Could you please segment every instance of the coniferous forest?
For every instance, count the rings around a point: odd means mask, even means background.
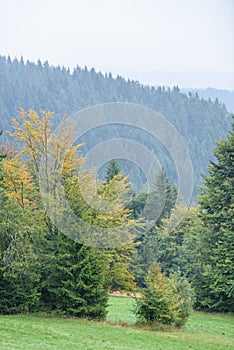
[[[156,322],[178,326],[184,325],[192,309],[219,312],[233,312],[234,286],[233,254],[234,222],[234,123],[225,106],[217,101],[206,101],[195,94],[182,94],[178,88],[151,87],[143,86],[138,82],[99,73],[78,67],[72,72],[65,68],[49,66],[47,62],[37,64],[0,57],[0,107],[1,125],[0,188],[0,314],[43,312],[95,319],[106,319],[108,294],[114,291],[122,291],[132,293],[140,292],[142,298],[137,298],[135,313],[138,318],[147,322]],[[48,141],[55,127],[64,116],[72,114],[85,107],[100,103],[117,101],[130,102],[146,106],[163,114],[178,130],[190,153],[194,169],[194,204],[187,208],[182,202],[175,207],[178,190],[170,164],[165,160],[164,169],[155,175],[155,184],[150,194],[140,188],[135,192],[125,169],[114,158],[109,162],[103,180],[98,180],[97,198],[103,198],[112,206],[110,211],[98,211],[84,200],[80,187],[82,180],[87,186],[92,182],[93,170],[77,174],[86,160],[81,151],[86,145],[68,145],[72,132],[70,126],[62,128],[53,141],[55,162],[54,173],[61,170],[55,163],[63,152],[64,160],[61,175],[65,195],[75,215],[88,224],[110,230],[116,228],[114,235],[106,238],[111,245],[102,249],[87,243],[93,239],[93,233],[78,225],[73,229],[74,237],[70,237],[58,227],[48,214],[43,204],[40,191],[39,163],[43,160],[45,169],[49,168]],[[146,212],[146,217],[151,219],[153,209],[156,213],[164,195],[165,205],[150,229],[141,234],[133,236],[131,232],[141,232],[144,223],[139,218],[147,200],[151,201],[151,212]],[[132,192],[132,200],[123,207],[116,200],[120,195],[124,197]],[[50,195],[54,191],[48,188],[48,205],[54,205]],[[141,142],[149,147],[151,140],[143,136]],[[125,244],[117,244],[123,234],[125,238]],[[88,238],[85,244],[78,238],[83,235]],[[56,212],[56,221],[60,221],[61,210]],[[122,131],[116,128],[113,133],[118,137]],[[91,146],[98,142],[92,134]],[[174,225],[180,214],[182,218]],[[125,230],[117,229],[123,226]]]
[[[190,154],[194,171],[194,201],[198,190],[197,186],[202,182],[202,174],[207,174],[207,165],[209,161],[214,159],[213,149],[217,140],[224,137],[230,129],[231,117],[224,104],[217,101],[205,100],[200,98],[197,93],[181,93],[178,87],[171,88],[142,86],[138,81],[126,80],[118,75],[115,79],[110,73],[105,75],[92,69],[78,67],[72,71],[64,67],[54,67],[45,62],[38,61],[37,64],[27,61],[8,58],[0,56],[0,129],[5,130],[11,129],[11,120],[18,115],[21,107],[28,111],[32,109],[38,112],[41,109],[54,112],[54,127],[64,116],[69,116],[86,107],[101,103],[114,102],[128,102],[146,106],[160,113],[165,117],[176,127]],[[159,145],[154,146],[154,140],[147,135],[134,133],[129,134],[127,130],[115,128],[114,135],[121,137],[127,136],[135,140],[141,139],[141,143],[156,153],[162,154],[163,152]],[[113,131],[102,129],[99,133],[93,134],[84,139],[85,144],[84,148],[90,148],[100,141],[113,137]],[[176,172],[169,160],[162,156],[161,161],[172,183],[176,183]],[[144,182],[136,170],[132,176],[135,183]],[[142,189],[140,183],[138,188]],[[125,172],[129,172],[128,167]]]

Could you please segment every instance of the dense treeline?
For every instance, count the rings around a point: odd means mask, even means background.
[[[119,76],[113,78],[111,74],[102,75],[91,68],[90,72],[87,68],[82,69],[78,67],[71,71],[63,67],[51,67],[48,62],[42,63],[38,60],[37,64],[31,62],[3,57],[0,57],[0,129],[11,129],[11,119],[19,113],[19,108],[22,107],[28,110],[32,108],[38,112],[40,108],[54,111],[56,124],[64,115],[69,116],[81,109],[98,103],[119,101],[136,103],[149,107],[165,116],[171,122],[175,125],[186,144],[192,159],[194,170],[195,185],[201,183],[201,174],[206,174],[206,168],[209,160],[213,158],[212,150],[216,141],[227,133],[230,123],[230,117],[224,105],[216,101],[205,101],[196,94],[185,95],[176,87],[170,90],[163,87],[152,87],[144,86],[135,81],[126,80]],[[125,130],[116,130],[111,132],[103,129],[98,135],[93,134],[85,140],[88,147],[92,147],[98,142],[114,135],[132,138],[139,141],[139,136],[136,132],[130,133]],[[149,136],[143,133],[140,137],[140,141],[157,154],[163,153],[155,143]],[[172,167],[167,155],[163,155],[162,163],[172,183],[176,182],[176,174]],[[141,177],[137,171],[135,177]],[[195,186],[195,194],[198,190]],[[135,182],[140,180],[135,178]]]
[[[116,161],[112,160],[107,169],[105,181],[99,183],[94,201],[105,198],[108,211],[101,211],[90,205],[83,198],[80,185],[82,182],[89,190],[93,177],[93,172],[77,173],[84,161],[80,153],[80,147],[70,144],[70,134],[72,130],[68,128],[62,129],[58,137],[52,138],[54,162],[48,164],[48,143],[52,128],[51,122],[52,114],[41,111],[40,117],[33,111],[27,112],[21,111],[21,123],[14,121],[13,137],[22,142],[19,154],[13,149],[1,153],[0,164],[0,314],[34,311],[56,312],[81,317],[105,319],[108,290],[134,291],[138,288],[143,288],[143,299],[138,300],[137,316],[148,321],[156,321],[178,325],[183,325],[187,318],[192,304],[198,309],[212,311],[233,312],[234,283],[233,256],[234,229],[233,225],[234,181],[233,165],[234,161],[234,125],[226,140],[219,142],[214,150],[216,161],[210,163],[199,200],[198,208],[174,207],[177,191],[170,183],[165,172],[160,172],[155,178],[155,185],[150,193],[135,194],[131,202],[126,206],[119,200],[132,192],[128,178],[122,174]],[[38,161],[43,162],[46,176],[51,165],[54,175],[60,170],[67,199],[75,215],[94,227],[109,229],[104,237],[105,247],[96,244],[103,239],[93,228],[90,232],[85,226],[79,225],[73,227],[73,236],[55,224],[43,206],[38,181]],[[46,193],[48,206],[53,206],[57,223],[64,219],[62,208],[57,206],[56,177],[52,174]],[[141,234],[144,222],[137,219],[148,198],[151,202],[151,210],[145,213],[146,219],[157,218],[153,227]],[[158,207],[162,200],[165,196],[165,204],[158,216]],[[63,153],[64,157],[62,170],[59,156]]]
[[[219,89],[214,88],[196,89],[192,89],[194,88],[189,89],[185,88],[186,89],[182,89],[182,91],[187,92],[192,92],[193,94],[197,92],[200,97],[205,99],[207,100],[212,99],[210,100],[214,101],[217,99],[221,102],[225,104],[225,105],[228,110],[229,111],[233,113],[234,111],[234,92],[233,90]]]
[[[63,232],[55,225],[44,208],[39,187],[38,163],[43,160],[47,172],[51,165],[48,153],[48,143],[51,133],[51,113],[41,112],[40,118],[33,110],[28,113],[21,111],[22,126],[15,120],[13,137],[22,142],[22,147],[19,153],[14,150],[10,150],[7,155],[1,155],[0,212],[0,313],[12,313],[32,311],[39,311],[54,312],[98,319],[104,318],[106,314],[107,292],[110,288],[123,288],[127,290],[135,287],[134,278],[130,270],[130,261],[129,256],[133,251],[133,244],[127,239],[131,228],[137,225],[134,221],[129,219],[129,211],[125,209],[120,210],[118,202],[113,208],[114,212],[99,212],[87,204],[81,194],[77,172],[84,160],[78,151],[80,146],[68,146],[70,141],[71,129],[63,129],[59,135],[53,141],[53,153],[55,161],[53,171],[55,175],[60,169],[60,156],[64,151],[64,157],[62,177],[67,198],[74,213],[85,222],[95,227],[115,227],[125,223],[125,236],[126,242],[121,239],[122,243],[118,251],[118,230],[114,231],[115,244],[111,244],[113,237],[105,236],[105,242],[109,243],[110,249],[98,249],[97,241],[100,236],[94,237],[94,231],[91,236],[87,228],[76,225],[73,229],[75,236],[71,238],[68,232]],[[104,184],[100,184],[99,195],[109,201],[116,197],[116,183],[118,180],[118,193],[126,192],[129,185],[126,178],[117,177]],[[50,197],[51,186],[46,193],[49,205],[54,207],[57,223],[64,213],[61,207],[56,207],[56,192],[51,192],[54,197]],[[92,172],[85,172],[82,177],[87,187],[92,180]]]
[[[172,89],[145,87],[136,82],[101,74],[78,67],[72,72],[65,68],[49,66],[47,62],[37,64],[0,57],[0,125],[4,132],[0,138],[4,140],[7,130],[11,131],[12,149],[8,144],[0,153],[0,314],[34,311],[45,311],[99,319],[105,318],[109,290],[134,291],[138,288],[144,288],[144,298],[138,305],[137,314],[147,320],[157,319],[167,323],[184,324],[192,304],[198,309],[213,311],[233,311],[233,236],[234,232],[233,219],[234,188],[233,184],[234,132],[230,132],[227,139],[218,143],[213,156],[211,149],[216,141],[230,129],[230,118],[225,107],[218,102],[206,101],[195,95],[183,95],[178,88]],[[82,149],[92,147],[101,140],[115,136],[130,137],[144,144],[159,155],[164,151],[146,134],[139,135],[134,129],[130,134],[126,128],[98,130],[97,134],[87,135],[85,146],[72,145],[70,137],[73,129],[67,124],[52,140],[55,160],[52,179],[46,188],[47,208],[53,207],[55,212],[55,222],[43,206],[39,183],[39,162],[43,163],[47,173],[49,166],[48,141],[54,128],[64,115],[69,115],[80,109],[97,103],[121,101],[138,103],[160,112],[177,127],[190,152],[195,172],[195,184],[200,183],[200,173],[206,174],[201,190],[198,208],[186,208],[182,205],[174,208],[178,194],[175,185],[175,172],[164,154],[164,170],[155,175],[155,183],[149,194],[142,191],[135,193],[122,165],[112,160],[108,166],[93,201],[98,203],[100,199],[105,199],[107,211],[100,211],[88,203],[83,196],[80,184],[88,188],[93,182],[94,175],[92,171],[77,173],[85,162]],[[60,196],[53,189],[56,185],[56,175],[60,170],[61,153],[64,159],[61,176],[66,197],[72,210],[77,217],[92,227],[74,224],[71,234],[59,228],[64,219],[63,213],[56,200]],[[150,210],[144,214],[147,220],[156,219],[152,228],[147,233],[143,229],[145,223],[138,219],[148,199],[151,203]],[[105,247],[99,247],[103,237],[92,228],[108,229],[108,235],[104,237]],[[132,193],[132,199],[124,208],[120,199],[124,199]],[[133,180],[139,180],[140,174],[135,171]],[[56,111],[55,113],[45,112],[39,108]],[[155,310],[151,313],[148,306],[153,306]],[[209,158],[210,163],[207,173],[206,169]]]

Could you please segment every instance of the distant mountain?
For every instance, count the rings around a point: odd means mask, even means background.
[[[201,174],[206,174],[209,160],[213,158],[213,149],[217,140],[226,136],[231,124],[231,117],[225,106],[218,101],[205,100],[200,98],[197,94],[190,94],[182,93],[178,87],[171,88],[142,86],[139,82],[127,80],[119,76],[113,78],[111,74],[103,74],[92,69],[90,71],[86,68],[82,69],[78,67],[72,71],[63,67],[50,66],[47,62],[43,63],[39,61],[35,64],[31,62],[3,57],[0,56],[0,129],[11,129],[11,118],[17,116],[20,106],[27,110],[32,109],[39,111],[39,109],[54,111],[56,124],[65,115],[69,116],[83,108],[100,103],[121,101],[134,103],[149,107],[165,116],[177,129],[184,141],[190,153],[194,169],[194,182],[195,186],[201,183]],[[167,172],[172,182],[176,182],[176,170],[173,166],[169,156],[157,142],[156,147],[154,141],[150,136],[143,133],[139,136],[138,131],[130,132],[125,128],[119,129],[98,130],[96,134],[88,134],[85,140],[86,148],[91,148],[101,140],[114,137],[129,137],[141,142],[157,155]],[[143,181],[139,173],[135,172],[134,180],[139,183]],[[197,187],[193,193],[197,193]]]
[[[207,100],[210,98],[213,102],[217,98],[219,102],[224,103],[228,111],[234,114],[234,90],[226,90],[210,88],[202,89],[183,88],[182,91],[187,93],[188,92],[192,92],[193,94],[197,92],[200,97],[205,99]]]

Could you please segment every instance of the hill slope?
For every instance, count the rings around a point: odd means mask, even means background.
[[[183,92],[190,92],[195,93],[197,92],[200,97],[206,99],[206,100],[210,99],[215,102],[216,98],[222,103],[224,103],[228,111],[234,113],[234,91],[230,90],[220,89],[211,88],[201,89],[195,89],[185,88],[187,89],[182,89]]]
[[[204,100],[197,95],[186,96],[176,87],[171,90],[161,87],[155,88],[142,85],[135,81],[126,80],[119,76],[114,79],[111,74],[105,75],[98,73],[93,69],[89,71],[78,67],[72,72],[65,68],[49,66],[47,62],[43,64],[39,61],[35,63],[20,61],[0,56],[0,129],[9,129],[11,124],[11,118],[16,116],[20,106],[27,110],[31,108],[37,110],[42,109],[55,111],[56,124],[65,115],[69,116],[81,109],[98,103],[122,101],[136,103],[149,107],[165,116],[177,129],[182,137],[190,153],[194,169],[195,186],[201,182],[200,174],[205,173],[209,159],[213,158],[212,150],[217,140],[224,137],[230,128],[230,117],[225,106],[217,101],[213,102]],[[171,179],[175,181],[175,174],[171,169],[170,162],[166,160],[164,165]],[[148,147],[154,147],[147,136],[141,135],[141,141]],[[92,146],[100,140],[100,136],[92,135]],[[105,138],[105,131],[101,136]],[[116,130],[116,135],[121,133]],[[157,148],[152,150],[157,153]]]

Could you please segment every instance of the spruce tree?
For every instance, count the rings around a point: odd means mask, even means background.
[[[108,183],[113,179],[115,175],[119,174],[121,171],[121,170],[118,164],[115,159],[112,159],[109,163],[106,170],[106,174],[105,178],[107,183]]]
[[[148,205],[145,210],[145,215],[148,220],[154,220],[157,226],[160,226],[162,223],[162,219],[170,217],[172,210],[175,205],[177,197],[177,190],[175,186],[171,186],[169,180],[165,171],[161,169],[156,175],[156,179],[153,185],[151,190],[148,195],[147,202],[148,200]]]
[[[192,307],[191,300],[192,291],[186,279],[175,275],[171,278],[167,277],[164,272],[162,274],[160,267],[155,263],[149,270],[145,279],[145,287],[142,291],[142,297],[136,300],[135,311],[136,317],[141,321],[145,321],[150,324],[155,324],[159,323],[163,324],[174,325],[179,327],[184,325],[188,317]]]
[[[198,290],[200,307],[206,308],[213,311],[234,311],[234,306],[233,302],[234,298],[234,222],[234,129],[234,123],[232,123],[232,130],[228,135],[226,140],[222,140],[218,142],[214,152],[216,158],[216,162],[210,162],[208,169],[209,175],[204,178],[204,183],[200,199],[201,216],[203,220],[204,228],[202,235],[203,248],[201,264],[202,274],[202,279]]]
[[[43,260],[43,267],[41,285],[41,306],[44,310],[79,317],[86,317],[90,319],[104,319],[107,312],[107,303],[108,299],[107,292],[106,281],[107,261],[103,252],[93,248],[82,245],[73,241],[61,233],[57,232],[53,238],[53,242],[48,242],[49,246],[48,251]],[[53,251],[52,255],[48,252],[51,247]]]

